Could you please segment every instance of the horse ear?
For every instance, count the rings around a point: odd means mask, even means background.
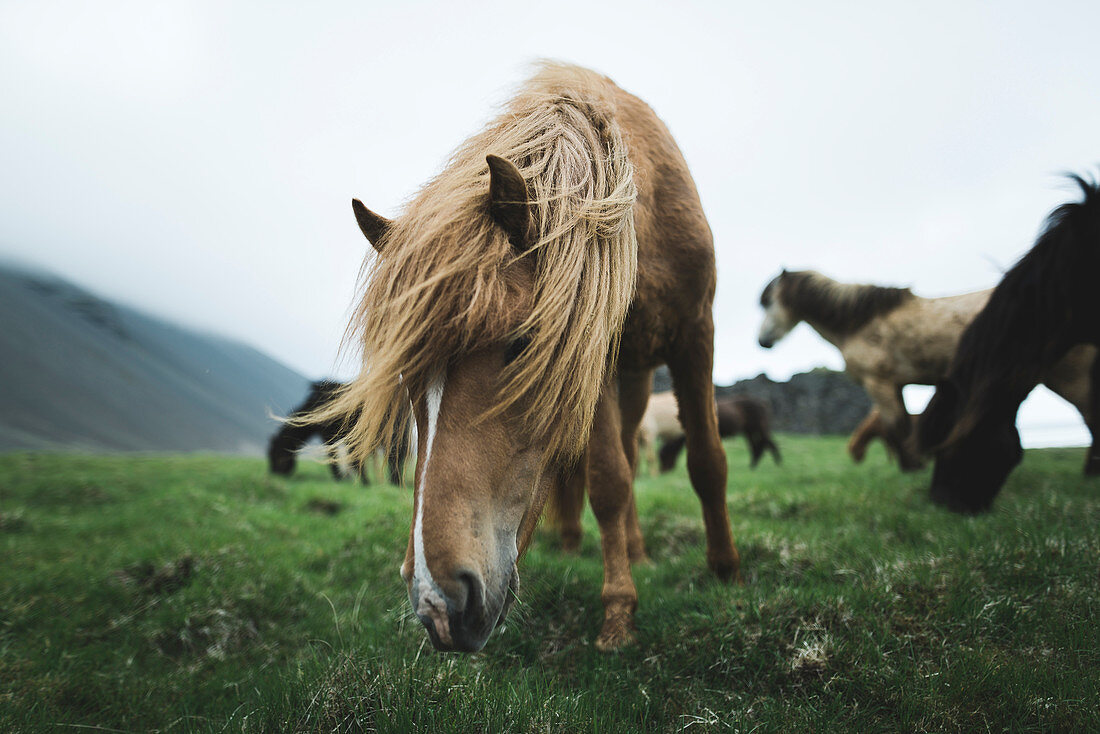
[[[922,452],[931,452],[941,446],[954,427],[957,419],[961,393],[955,385],[947,380],[937,384],[935,393],[918,421],[917,434],[918,444]]]
[[[382,239],[392,224],[391,220],[385,218],[371,211],[357,199],[352,199],[353,211],[360,229],[376,251],[381,252],[380,245]]]
[[[531,218],[526,184],[518,168],[506,159],[490,154],[486,158],[490,171],[490,207],[493,218],[507,233],[512,244],[518,252],[523,253],[531,246],[530,238]]]

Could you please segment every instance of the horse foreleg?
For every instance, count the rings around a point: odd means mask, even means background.
[[[674,355],[669,364],[687,448],[688,470],[692,485],[701,503],[706,534],[708,566],[719,577],[740,580],[740,559],[733,540],[726,503],[727,462],[719,435],[712,374],[713,356],[713,325],[709,318],[671,350]]]
[[[634,639],[634,615],[637,605],[637,592],[631,575],[626,528],[632,493],[630,465],[623,449],[621,423],[617,402],[617,388],[609,379],[598,402],[589,443],[590,502],[600,530],[604,572],[604,578],[601,596],[605,612],[604,623],[595,644],[598,650],[610,651],[632,643]]]
[[[579,458],[574,465],[566,469],[554,490],[553,503],[561,539],[562,549],[567,552],[574,552],[579,549],[582,534],[581,517],[583,511],[584,493],[587,477],[587,455]]]

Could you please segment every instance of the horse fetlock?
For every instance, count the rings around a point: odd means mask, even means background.
[[[609,610],[595,644],[596,648],[601,652],[613,652],[636,643],[634,613],[620,612],[613,613]]]
[[[732,553],[727,551],[718,552],[707,550],[707,562],[710,569],[720,580],[742,583],[740,571],[740,560],[735,548]]]

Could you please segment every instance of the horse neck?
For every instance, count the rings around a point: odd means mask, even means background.
[[[861,330],[876,316],[861,317],[857,324],[845,323],[837,313],[850,309],[860,298],[881,291],[893,290],[871,285],[861,285],[840,283],[820,274],[815,273],[807,276],[795,293],[795,300],[788,307],[798,319],[807,323],[827,341],[838,348],[842,347],[852,335]]]
[[[851,334],[851,331],[842,331],[829,328],[822,323],[821,319],[813,315],[803,316],[801,320],[810,326],[824,339],[831,344],[839,349],[846,343]]]

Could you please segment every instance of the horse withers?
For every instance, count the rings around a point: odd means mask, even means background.
[[[577,67],[548,63],[508,103],[502,115],[456,150],[444,170],[424,186],[395,220],[385,219],[356,201],[353,205],[362,232],[381,254],[369,264],[353,330],[362,346],[364,369],[330,412],[361,412],[351,432],[352,448],[361,455],[383,440],[400,405],[411,398],[418,434],[414,513],[402,572],[412,606],[438,650],[476,651],[504,619],[518,583],[517,560],[525,550],[548,496],[585,471],[602,540],[604,620],[595,645],[607,651],[632,642],[637,598],[629,560],[644,555],[632,490],[636,430],[647,403],[654,367],[667,362],[681,403],[692,483],[702,503],[709,565],[719,577],[738,578],[739,566],[725,503],[726,461],[718,435],[711,375],[713,356],[712,304],[716,279],[712,239],[692,177],[669,132],[648,106],[598,74]]]
[[[958,512],[971,513],[987,511],[1023,453],[1015,423],[1018,406],[1054,365],[1075,357],[1091,364],[1086,417],[1095,438],[1086,463],[1086,474],[1100,474],[1100,456],[1095,439],[1100,418],[1100,360],[1096,359],[1096,347],[1100,346],[1100,290],[1095,285],[1100,272],[1100,185],[1074,176],[1084,195],[1081,201],[1064,204],[1052,212],[1034,246],[1006,274],[984,308],[964,332],[946,378],[940,382],[917,427],[920,446],[936,455],[930,491],[933,500]]]

